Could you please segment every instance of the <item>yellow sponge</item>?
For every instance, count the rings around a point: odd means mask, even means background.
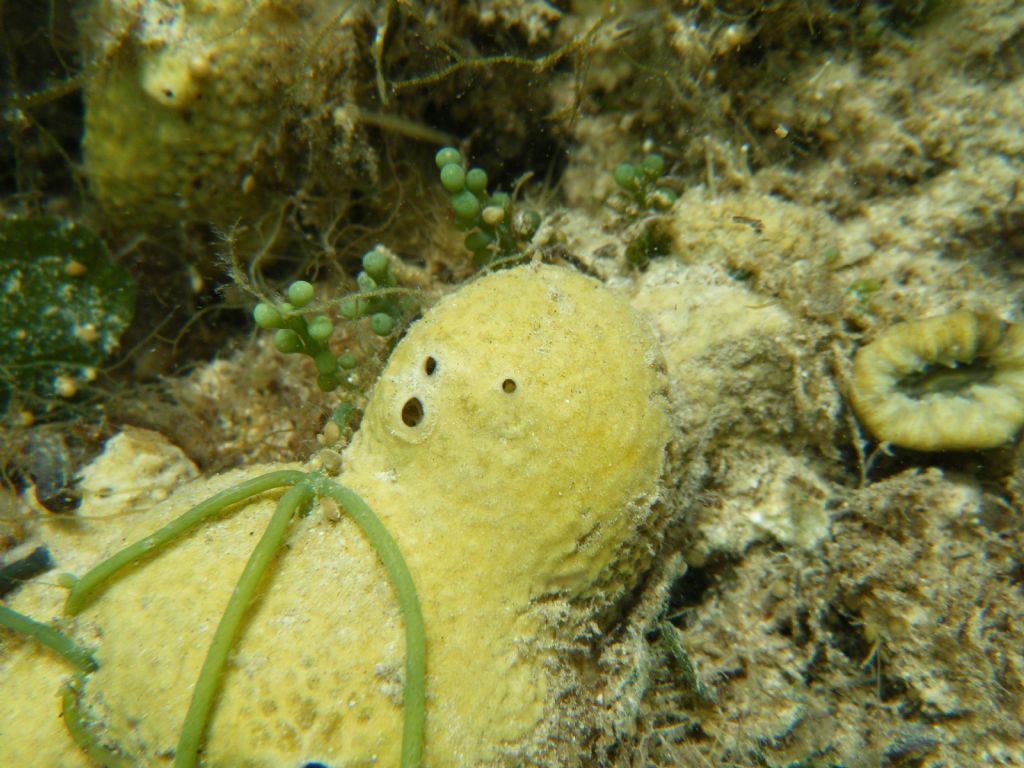
[[[345,454],[341,481],[366,498],[398,542],[417,584],[427,631],[427,725],[424,766],[518,765],[541,758],[557,736],[564,669],[555,649],[569,642],[582,619],[630,587],[650,547],[649,534],[669,430],[659,352],[645,325],[622,300],[596,281],[568,270],[532,264],[484,277],[443,300],[407,332],[377,384],[357,436]],[[381,565],[353,522],[315,513],[297,522],[247,620],[223,681],[202,754],[204,766],[283,766],[315,761],[337,766],[396,766],[401,734],[402,617]],[[125,572],[82,614],[80,630],[97,632],[100,670],[89,678],[82,701],[88,716],[143,764],[158,764],[174,747],[203,656],[236,579],[273,509],[273,499],[263,497],[201,528]],[[267,467],[191,485],[123,535],[122,544],[147,534],[202,499]]]
[[[354,76],[346,66],[352,59],[352,17],[331,0],[278,3],[274,0],[193,0],[174,2],[141,2],[137,0],[93,0],[82,3],[87,62],[83,87],[85,129],[82,168],[92,194],[108,214],[135,227],[212,221],[223,225],[268,215],[291,190],[288,186],[314,165],[304,151],[322,152],[324,143],[336,144],[329,173],[347,182],[347,166],[357,164],[352,137],[330,119],[332,108],[344,109]],[[302,132],[293,132],[294,124],[302,122]]]

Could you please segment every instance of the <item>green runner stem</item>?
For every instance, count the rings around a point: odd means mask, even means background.
[[[299,509],[313,497],[314,491],[308,483],[302,482],[289,489],[281,498],[265,531],[252,552],[230,598],[216,630],[193,692],[193,696],[180,735],[175,757],[175,768],[193,768],[197,763],[199,745],[206,729],[210,711],[222,677],[223,670],[241,623],[266,570],[284,539],[291,521]]]
[[[209,498],[152,534],[127,547],[100,563],[80,578],[70,590],[65,605],[65,614],[74,615],[81,611],[95,592],[114,574],[170,541],[184,534],[203,521],[230,506],[263,492],[279,487],[301,483],[307,478],[307,474],[298,470],[279,470],[245,481]]]

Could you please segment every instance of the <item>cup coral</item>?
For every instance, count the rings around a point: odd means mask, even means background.
[[[1024,424],[1024,329],[1016,325],[1007,326],[985,315],[962,309],[949,315],[896,324],[858,351],[855,357],[851,396],[856,415],[877,439],[897,446],[923,451],[991,449],[1010,441]]]

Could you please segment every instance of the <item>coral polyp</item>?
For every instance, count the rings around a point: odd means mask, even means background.
[[[1008,443],[1024,425],[1024,330],[1015,325],[1008,326],[986,315],[961,310],[952,314],[893,325],[858,351],[854,362],[852,399],[857,415],[877,439],[901,447],[924,451],[989,449]]]

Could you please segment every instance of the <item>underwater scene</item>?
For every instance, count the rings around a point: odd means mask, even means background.
[[[921,768],[1024,765],[1024,3],[1015,0],[104,0],[4,1],[0,17],[0,767],[331,768]]]

